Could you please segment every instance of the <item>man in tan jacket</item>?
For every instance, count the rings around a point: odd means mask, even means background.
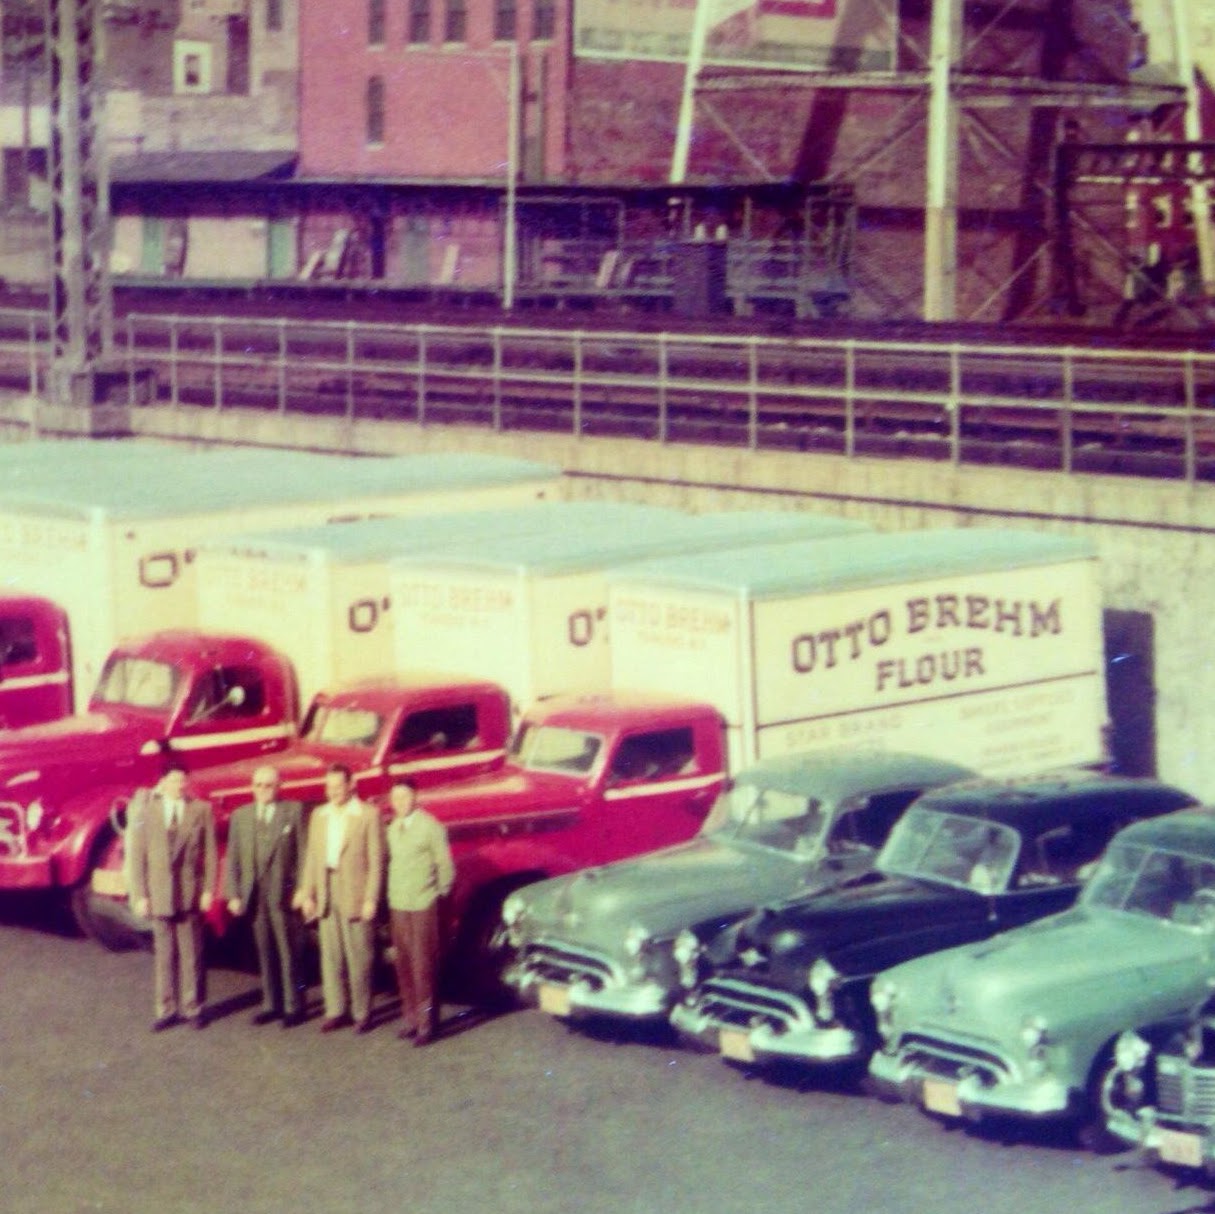
[[[326,775],[327,802],[311,816],[305,858],[294,903],[306,920],[318,920],[325,1017],[320,1030],[328,1033],[349,1023],[352,1010],[356,1032],[365,1033],[370,1027],[372,969],[374,958],[374,925],[384,883],[384,835],[380,813],[354,795],[351,773],[344,765],[333,765]]]
[[[197,1028],[205,1027],[204,995],[203,917],[210,908],[216,877],[216,840],[210,803],[187,796],[185,769],[172,763],[154,790],[140,789],[131,801],[126,845],[128,849],[132,910],[141,917],[152,919],[155,983],[155,1032],[187,1019]]]

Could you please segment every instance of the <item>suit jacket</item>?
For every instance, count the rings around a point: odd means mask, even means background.
[[[235,809],[229,823],[224,872],[224,895],[227,900],[238,898],[248,912],[255,895],[264,900],[267,908],[284,909],[289,908],[296,885],[300,860],[303,853],[302,808],[298,801],[275,801],[269,829],[262,828],[258,817],[259,807],[252,801]],[[259,851],[259,833],[263,834]]]
[[[143,789],[136,792],[128,809],[129,822],[126,839],[129,856],[131,896],[133,900],[148,898],[151,917],[166,917],[199,911],[202,893],[214,890],[217,866],[216,840],[210,802],[186,798],[182,818],[171,847],[165,820],[163,799],[158,791]]]
[[[381,816],[376,808],[356,798],[357,812],[348,819],[337,866],[331,884],[327,879],[328,828],[335,810],[328,802],[313,813],[309,824],[307,848],[298,891],[304,898],[315,902],[318,916],[328,914],[330,892],[337,912],[349,919],[361,918],[364,903],[369,900],[378,907],[383,890],[384,870],[384,834]]]

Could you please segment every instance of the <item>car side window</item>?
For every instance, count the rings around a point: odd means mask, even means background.
[[[1023,852],[1022,870],[1017,880],[1020,887],[1044,886],[1073,883],[1085,880],[1095,866],[1113,835],[1125,823],[1111,819],[1103,821],[1093,820],[1062,825],[1043,832]]]
[[[623,739],[614,756],[608,778],[609,784],[619,784],[666,779],[686,772],[694,764],[695,752],[693,732],[689,726],[673,729],[637,734]]]
[[[256,667],[225,666],[213,668],[200,677],[188,704],[185,718],[187,725],[198,725],[252,718],[261,714],[265,706],[265,689],[261,673]]]
[[[905,810],[920,794],[920,790],[899,790],[892,792],[876,793],[849,804],[833,832],[828,850],[841,851],[861,847],[877,850],[881,848],[894,825]]]

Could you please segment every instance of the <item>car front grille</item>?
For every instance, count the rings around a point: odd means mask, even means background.
[[[1156,1073],[1157,1105],[1160,1113],[1197,1121],[1215,1121],[1215,1067],[1203,1067],[1189,1064],[1172,1057],[1162,1066],[1158,1060]]]
[[[910,1034],[903,1038],[900,1047],[900,1057],[920,1073],[933,1077],[955,1081],[975,1075],[986,1086],[991,1086],[1008,1078],[1012,1068],[998,1053],[969,1045],[945,1041],[928,1035]]]
[[[524,960],[527,969],[538,981],[564,985],[585,984],[594,990],[600,990],[613,978],[613,967],[605,960],[587,952],[550,943],[540,943],[528,947]]]
[[[703,984],[697,1000],[697,1009],[704,1016],[718,1025],[743,1028],[752,1028],[764,1024],[776,1031],[786,1030],[794,1021],[808,1019],[808,1011],[803,1001],[782,991],[728,979],[715,979]]]

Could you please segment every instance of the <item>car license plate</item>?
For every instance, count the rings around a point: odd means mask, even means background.
[[[748,1032],[739,1030],[723,1029],[719,1035],[719,1049],[722,1056],[733,1060],[745,1062],[754,1062],[755,1058]]]
[[[955,1083],[939,1080],[928,1079],[924,1081],[922,1093],[923,1103],[926,1110],[941,1115],[959,1118],[962,1114],[957,1095],[957,1089]]]
[[[571,1002],[568,988],[546,984],[539,987],[539,1009],[548,1014],[561,1017],[569,1016],[571,1011]]]
[[[1159,1132],[1159,1156],[1163,1162],[1192,1167],[1202,1167],[1202,1139],[1198,1134],[1162,1129]]]
[[[117,898],[125,897],[128,892],[124,872],[120,869],[107,869],[97,868],[91,874],[90,883],[92,890],[99,895]]]

